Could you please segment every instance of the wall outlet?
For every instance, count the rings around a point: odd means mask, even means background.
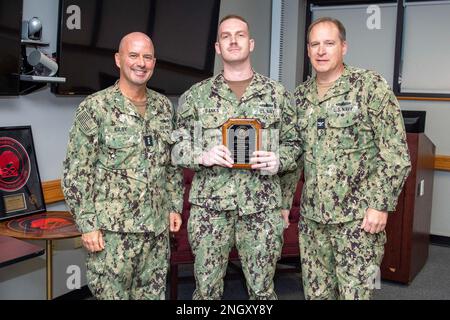
[[[418,193],[419,196],[423,196],[424,194],[424,180],[422,179],[419,184]]]

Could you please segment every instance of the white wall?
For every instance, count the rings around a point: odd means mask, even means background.
[[[305,19],[303,14],[305,10],[306,4],[306,0],[283,0],[284,4],[284,17],[285,22],[284,35],[282,46],[283,48],[281,62],[281,76],[280,80],[288,91],[293,92],[303,76],[303,53],[304,35]]]
[[[220,16],[219,20],[223,17],[229,14],[237,14],[245,18],[249,24],[251,37],[255,40],[255,49],[252,54],[251,58],[253,67],[257,72],[267,76],[269,75],[271,22],[271,0],[221,0]],[[215,64],[215,74],[222,70],[220,59],[216,59]]]

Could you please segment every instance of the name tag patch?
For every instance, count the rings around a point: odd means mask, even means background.
[[[343,101],[345,102],[338,103],[331,108],[332,112],[336,113],[337,114],[343,114],[352,112],[356,112],[359,110],[359,106],[355,104],[351,104],[353,103],[350,101]]]
[[[205,108],[204,111],[206,113],[219,113],[219,108]]]

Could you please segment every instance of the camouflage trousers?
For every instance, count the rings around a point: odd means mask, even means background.
[[[87,281],[92,294],[98,299],[106,300],[147,299],[165,299],[166,280],[169,262],[169,235],[167,230],[156,237],[153,233],[120,233],[104,231],[105,249],[99,252],[88,253],[87,262]]]
[[[384,231],[377,234],[371,234],[361,229],[362,219],[338,224],[323,224],[301,217],[299,224],[299,238],[303,286],[306,299],[330,299],[349,300],[370,299],[377,280],[379,280],[379,269],[384,253],[384,245],[386,241],[386,235]]]
[[[193,299],[198,300],[212,299],[216,300],[221,299],[224,287],[224,278],[228,263],[229,253],[233,246],[237,248],[246,282],[249,299],[278,299],[274,290],[273,279],[277,262],[280,257],[283,243],[283,222],[279,209],[247,215],[239,215],[237,210],[220,212],[192,205],[188,225],[188,230],[190,245],[195,256],[194,270],[196,282],[196,288],[193,295]]]

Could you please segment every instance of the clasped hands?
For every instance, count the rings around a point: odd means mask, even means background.
[[[198,163],[204,166],[209,167],[215,165],[231,168],[234,162],[231,157],[231,153],[227,147],[223,145],[218,145],[203,153],[198,159]],[[264,171],[271,174],[276,174],[279,169],[279,160],[277,156],[274,152],[262,151],[255,151],[250,159],[251,167],[253,169]]]

